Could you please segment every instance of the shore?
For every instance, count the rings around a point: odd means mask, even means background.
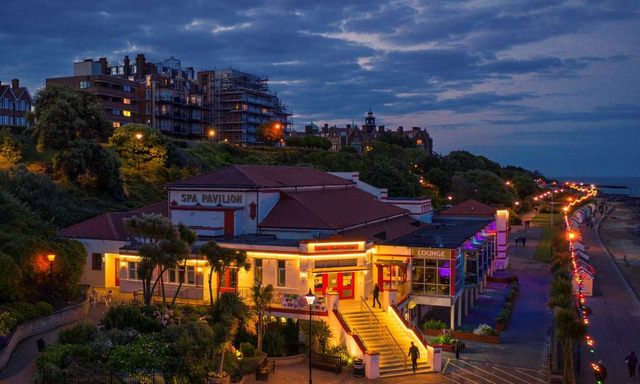
[[[613,209],[600,226],[599,234],[602,241],[607,249],[614,259],[616,264],[630,285],[636,295],[640,298],[640,232],[640,200],[638,199],[629,199],[625,201],[610,201],[606,204],[612,204]]]

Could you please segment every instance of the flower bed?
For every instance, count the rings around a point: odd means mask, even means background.
[[[503,331],[507,329],[508,323],[513,313],[515,307],[516,301],[519,291],[519,284],[516,280],[510,284],[509,292],[505,295],[505,302],[498,316],[495,320],[496,324],[496,330]]]
[[[476,334],[472,332],[452,331],[452,336],[459,340],[474,341],[487,343],[498,344],[500,343],[500,337],[499,332],[496,334]],[[442,334],[442,330],[428,329],[424,329],[423,332],[425,335],[432,336],[439,336]]]

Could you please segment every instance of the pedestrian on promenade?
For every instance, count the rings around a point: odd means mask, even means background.
[[[607,370],[605,366],[603,364],[601,360],[600,360],[594,372],[596,381],[599,384],[604,384],[607,376]]]
[[[625,363],[626,361],[629,370],[630,378],[635,378],[636,367],[638,363],[638,359],[636,356],[634,351],[631,351],[630,355],[628,355],[625,359]]]
[[[521,240],[522,244],[523,249],[524,248],[526,244],[526,238],[524,237],[523,236]]]
[[[517,246],[521,245],[520,244],[520,241],[521,239],[519,235],[515,240],[516,247]]]
[[[410,346],[408,356],[412,357],[411,358],[413,371],[415,373],[417,369],[417,361],[420,357],[420,353],[418,347],[414,345],[414,342],[411,342],[411,348]]]
[[[372,306],[374,309],[377,301],[379,308],[381,308],[382,307],[380,302],[379,299],[379,287],[377,283],[374,285],[373,292],[373,306]]]

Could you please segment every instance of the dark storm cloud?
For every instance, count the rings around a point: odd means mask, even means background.
[[[381,122],[386,114],[395,118],[386,125],[410,125],[419,120],[439,131],[460,131],[459,142],[441,145],[465,147],[465,130],[513,129],[515,135],[537,125],[596,121],[605,125],[638,120],[639,86],[615,93],[613,87],[638,84],[636,51],[618,42],[621,27],[637,34],[640,8],[638,1],[554,0],[501,1],[359,0],[294,1],[290,0],[189,0],[180,2],[159,0],[113,0],[98,2],[82,0],[36,0],[30,1],[4,0],[2,6],[3,23],[0,27],[0,55],[4,58],[0,78],[5,82],[16,76],[34,91],[48,77],[71,75],[73,60],[106,56],[113,61],[123,60],[124,55],[144,54],[159,61],[172,55],[197,69],[235,67],[270,76],[272,86],[294,111],[298,129],[310,119],[329,122],[362,121],[363,113],[372,105]],[[574,52],[574,42],[595,49]],[[601,88],[600,79],[610,79],[607,88]],[[622,36],[633,46],[632,33]],[[464,119],[474,115],[473,121],[458,121],[456,115]],[[592,89],[575,89],[593,83]]]

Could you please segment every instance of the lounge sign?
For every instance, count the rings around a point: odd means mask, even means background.
[[[412,256],[417,257],[429,259],[433,259],[448,260],[449,258],[449,249],[420,248],[412,248]]]
[[[180,201],[184,203],[190,203],[211,204],[215,205],[220,204],[242,204],[243,198],[242,194],[215,193],[202,193],[198,194],[194,193],[185,193],[180,195]]]

